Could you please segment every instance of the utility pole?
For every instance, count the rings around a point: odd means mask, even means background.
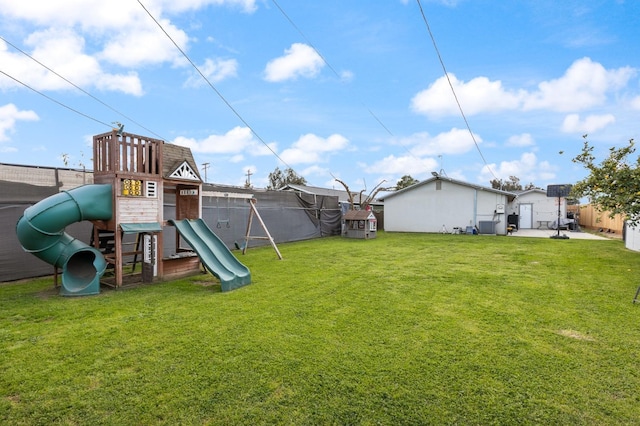
[[[210,163],[207,162],[202,164],[204,172],[205,178],[205,183],[209,182],[208,181],[207,176],[207,170],[209,167]]]
[[[252,173],[250,169],[248,169],[246,174],[247,176],[246,182],[244,187],[251,188],[251,182],[250,178],[253,173]]]

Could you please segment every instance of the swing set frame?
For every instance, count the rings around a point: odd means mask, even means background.
[[[256,206],[257,201],[252,194],[220,192],[208,192],[203,192],[203,196],[216,197],[216,206],[218,210],[218,217],[220,211],[219,198],[226,198],[227,202],[227,218],[222,220],[218,218],[216,226],[218,229],[222,228],[222,224],[226,224],[227,229],[231,227],[230,221],[231,217],[230,208],[230,199],[244,199],[249,203],[250,211],[244,240],[244,244],[240,247],[236,246],[242,250],[242,255],[246,254],[250,240],[268,240],[281,261],[283,258],[277,246],[266,225],[260,215]],[[257,219],[265,234],[261,236],[255,235],[251,235],[251,230],[254,216]]]

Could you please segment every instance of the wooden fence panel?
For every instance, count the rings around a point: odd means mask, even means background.
[[[579,223],[581,227],[592,229],[602,229],[606,231],[609,230],[616,233],[623,233],[624,221],[621,215],[617,214],[613,218],[609,217],[609,213],[598,211],[591,203],[586,205],[576,206],[568,206],[568,210],[579,215]]]

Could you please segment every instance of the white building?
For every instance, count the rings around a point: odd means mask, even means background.
[[[469,233],[469,226],[481,234],[490,234],[507,235],[507,224],[516,224],[518,229],[546,229],[554,227],[558,219],[558,211],[560,211],[561,225],[566,225],[566,198],[548,197],[546,191],[541,189],[532,189],[515,193],[469,183],[438,175],[383,197],[384,205],[384,230],[391,232],[423,232],[427,233],[452,232],[458,230],[463,233]]]
[[[517,193],[517,197],[509,206],[508,210],[510,215],[513,214],[518,215],[518,229],[536,229],[534,228],[546,229],[554,227],[558,219],[558,210],[560,210],[561,225],[564,225],[563,220],[566,219],[566,198],[548,197],[546,191],[541,189],[536,188]]]
[[[384,197],[385,230],[391,232],[423,232],[427,233],[454,232],[454,227],[464,233],[468,232],[470,227],[480,233],[506,235],[508,205],[517,197],[513,193],[468,183],[442,176],[436,176],[388,195]]]
[[[634,227],[630,226],[628,222],[625,227],[624,234],[625,247],[630,250],[636,251],[640,251],[640,227]]]

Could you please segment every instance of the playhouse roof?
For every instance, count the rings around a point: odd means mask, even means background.
[[[370,211],[364,210],[348,210],[344,215],[344,219],[347,220],[362,220],[375,219],[375,215]]]
[[[162,146],[163,158],[163,168],[162,173],[164,178],[170,178],[171,175],[186,162],[190,169],[198,178],[201,182],[202,179],[199,173],[198,168],[192,154],[190,148],[164,142],[163,147]]]

